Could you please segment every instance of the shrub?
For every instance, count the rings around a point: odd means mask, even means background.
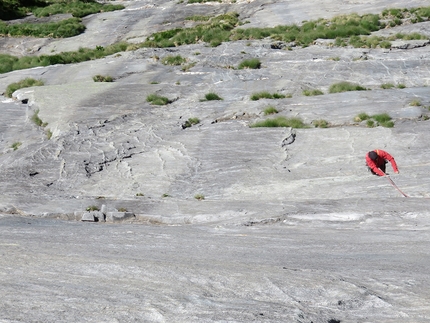
[[[384,89],[390,89],[394,87],[394,84],[390,83],[383,83],[385,84],[381,84],[381,88]]]
[[[316,120],[311,123],[317,128],[328,128],[329,124],[328,121],[321,119],[320,120]]]
[[[166,56],[161,59],[161,63],[165,65],[170,65],[175,66],[180,65],[186,62],[186,59],[179,55],[175,55],[177,56]]]
[[[155,94],[151,94],[147,96],[146,100],[152,104],[153,105],[166,105],[171,102],[170,101],[167,97],[160,96]]]
[[[348,82],[338,82],[340,83],[332,84],[329,89],[329,93],[337,93],[349,91],[362,91],[367,90],[366,88],[362,87],[359,85]]]
[[[224,100],[215,93],[211,92],[209,94],[208,92],[205,96],[205,98],[207,101],[216,100]]]
[[[19,89],[24,88],[35,86],[43,86],[44,82],[40,80],[36,80],[32,78],[26,78],[16,83],[12,83],[8,85],[5,93],[6,97],[7,97],[11,98],[14,92]]]
[[[113,78],[111,76],[107,76],[97,75],[93,77],[94,82],[113,82]]]
[[[251,69],[258,69],[261,67],[261,63],[259,59],[255,58],[251,59],[247,59],[243,61],[238,65],[238,69],[246,69],[244,68]]]
[[[86,211],[98,211],[100,210],[98,206],[92,205],[90,207],[89,205],[86,209]]]
[[[406,88],[407,87],[403,84],[399,84],[398,83],[397,88],[402,89]]]
[[[268,106],[264,111],[264,115],[267,115],[274,114],[278,113],[278,111],[275,107],[271,106]]]
[[[276,117],[278,118],[271,119],[267,119],[263,121],[257,122],[249,126],[252,128],[259,127],[282,127],[303,128],[307,128],[307,127],[300,118],[296,118]]]
[[[195,199],[200,200],[204,200],[205,199],[204,195],[200,194],[196,194],[194,197]]]
[[[18,149],[22,144],[21,142],[14,142],[11,146],[11,147],[14,151]]]
[[[305,90],[303,91],[303,95],[308,96],[312,96],[323,95],[324,93],[320,90],[314,89],[316,90]]]

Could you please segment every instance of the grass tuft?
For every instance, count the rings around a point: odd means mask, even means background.
[[[165,65],[169,65],[176,66],[181,65],[186,62],[186,59],[179,55],[173,56],[168,56],[164,57],[161,59],[161,63]]]
[[[11,146],[11,147],[14,151],[18,149],[22,144],[21,142],[14,142]]]
[[[217,100],[223,100],[222,98],[215,93],[214,92],[210,92],[205,95],[205,99],[208,101]]]
[[[36,86],[43,86],[44,82],[40,80],[36,80],[32,78],[26,78],[18,82],[9,84],[6,89],[5,93],[6,97],[7,97],[11,98],[14,92],[19,89],[24,88]]]
[[[321,119],[319,120],[315,120],[311,123],[317,128],[328,128],[329,126],[329,125],[328,121],[324,120],[325,119]]]
[[[264,109],[264,115],[268,115],[275,114],[279,112],[276,108],[272,106],[268,106],[268,107]]]
[[[305,90],[303,91],[303,95],[308,96],[314,96],[321,95],[325,94],[320,90],[316,89],[314,90]]]
[[[260,69],[261,67],[261,63],[259,59],[255,58],[251,59],[247,59],[243,61],[238,65],[238,69]]]
[[[107,76],[97,75],[93,77],[94,82],[113,82],[113,78],[111,76]]]
[[[167,97],[160,96],[156,94],[151,94],[147,96],[146,101],[151,103],[153,105],[166,105],[171,102],[170,101]]]
[[[272,119],[267,119],[263,121],[260,121],[250,125],[251,128],[262,127],[282,127],[303,128],[308,128],[300,118],[291,118],[281,117],[283,116]]]
[[[260,99],[281,99],[286,97],[285,95],[277,93],[272,94],[266,91],[261,91],[263,92],[258,92],[251,95],[251,100],[256,101]]]
[[[363,91],[367,90],[367,89],[357,84],[352,83],[344,81],[345,82],[341,82],[333,84],[329,87],[329,93],[338,93],[350,91]]]

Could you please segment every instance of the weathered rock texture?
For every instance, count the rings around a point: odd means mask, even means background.
[[[323,39],[306,48],[286,49],[286,44],[269,40],[228,42],[214,48],[201,44],[165,49],[141,49],[90,62],[30,69],[0,75],[0,94],[9,84],[27,77],[44,80],[45,86],[17,90],[12,100],[1,96],[0,185],[0,219],[1,283],[0,322],[251,322],[427,322],[430,315],[427,269],[429,265],[429,110],[430,105],[429,42],[398,42],[390,49],[336,48]],[[188,5],[174,1],[125,1],[126,10],[85,17],[86,33],[66,40],[1,39],[1,51],[16,54],[43,54],[107,45],[120,40],[142,42],[153,32],[187,25],[183,18],[194,14],[213,15],[235,11],[253,27],[275,26],[347,13],[377,13],[388,7],[415,7],[428,5],[428,1],[318,1],[253,1]],[[364,163],[364,154],[375,147],[387,150],[396,158],[401,173],[391,178],[409,197],[405,198],[385,179],[370,175]],[[279,110],[278,116],[299,117],[309,124],[322,119],[329,122],[330,128],[249,128],[250,124],[267,118],[262,111],[269,105]],[[394,128],[369,128],[352,120],[362,111],[370,115],[388,113],[395,122]],[[417,32],[430,36],[430,21],[379,31],[380,35],[402,32]],[[330,84],[342,81],[354,82],[370,90],[327,95]],[[160,59],[168,55],[180,55],[196,65],[188,70],[161,64]],[[251,101],[250,95],[262,91],[293,95],[289,99]],[[231,69],[247,58],[260,58],[263,68],[256,70]],[[169,98],[173,102],[165,106],[151,106],[145,99],[152,92]],[[92,78],[98,74],[114,77],[114,83],[95,83]],[[47,125],[43,130],[30,121],[35,112]],[[325,95],[304,97],[303,90],[321,89]],[[223,101],[202,101],[208,92],[216,92]],[[406,88],[380,89],[384,83],[403,84]],[[181,127],[190,118],[198,118],[200,123],[188,128]],[[92,205],[103,209],[96,214],[84,211]],[[16,151],[10,147],[16,142],[22,143]]]

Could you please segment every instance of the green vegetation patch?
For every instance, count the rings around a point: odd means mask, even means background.
[[[260,99],[281,99],[286,97],[285,95],[277,93],[274,93],[272,94],[266,91],[261,91],[263,92],[258,92],[251,95],[251,100],[256,101]]]
[[[367,89],[357,84],[352,83],[348,82],[341,82],[333,84],[329,87],[329,93],[338,93],[350,91],[363,91],[367,90]]]
[[[73,52],[63,52],[59,54],[35,56],[27,56],[19,58],[5,54],[0,54],[0,73],[6,73],[14,70],[18,70],[36,67],[39,66],[46,66],[58,64],[65,64],[76,63],[95,59],[99,59],[128,49],[128,44],[124,42],[120,42],[109,46],[104,47],[98,46],[94,49],[89,49],[81,48],[77,51]]]
[[[41,38],[47,37],[60,38],[72,37],[80,34],[85,31],[85,27],[79,18],[69,18],[58,22],[42,23],[31,23],[11,24],[7,24],[0,21],[0,35],[13,36],[13,37],[28,36],[36,37]]]
[[[21,142],[14,142],[11,146],[11,147],[14,151],[18,149],[22,144]]]
[[[170,101],[167,97],[160,96],[156,94],[151,94],[147,96],[146,101],[151,103],[153,105],[166,105],[171,102]]]
[[[36,86],[43,86],[44,82],[40,80],[36,80],[32,78],[26,78],[18,82],[9,84],[6,89],[5,96],[11,98],[13,93],[17,90],[23,88],[31,87]]]
[[[264,109],[264,115],[268,115],[275,114],[279,112],[276,108],[272,106],[268,106],[268,107]]]
[[[392,128],[394,125],[394,121],[393,123],[392,119],[387,113],[377,114],[370,116],[365,113],[361,113],[354,117],[354,122],[359,122],[366,121],[367,128],[368,127],[374,127],[379,125],[380,126],[388,128]]]
[[[205,100],[209,101],[216,100],[223,100],[219,95],[213,92],[212,92],[205,94]]]
[[[381,84],[381,88],[384,89],[390,89],[395,87],[395,85],[391,83],[383,83],[385,84]]]
[[[213,2],[217,2],[221,3],[223,1],[219,0],[188,0],[187,4],[188,2],[188,4],[199,3]]]
[[[303,91],[303,95],[308,96],[314,96],[321,95],[325,94],[320,90],[316,89],[312,90],[305,90]]]
[[[194,117],[195,118],[190,118],[186,121],[185,122],[182,126],[183,129],[187,128],[192,127],[192,126],[197,124],[201,122],[200,121],[199,119]]]
[[[37,17],[46,17],[51,16],[57,14],[63,14],[68,13],[73,15],[73,17],[83,17],[91,14],[103,12],[107,12],[124,9],[125,7],[122,5],[102,4],[94,0],[76,1],[64,1],[52,0],[47,2],[52,4],[40,8],[36,8],[32,10],[33,14]]]
[[[323,119],[319,119],[321,120],[315,120],[311,123],[317,128],[328,128],[329,126],[329,122]]]
[[[186,62],[186,59],[179,55],[174,56],[170,55],[168,56],[166,56],[161,59],[161,63],[165,65],[169,65],[176,66],[180,65]]]
[[[194,44],[202,41],[208,43],[213,47],[217,46],[223,42],[229,41],[230,39],[231,30],[239,25],[238,14],[236,13],[229,13],[214,17],[213,17],[194,27],[190,28],[177,28],[152,34],[141,46],[144,47],[157,47],[159,48],[172,47],[189,44]]]
[[[49,124],[47,123],[42,121],[39,116],[38,113],[39,115],[39,110],[36,110],[32,116],[31,119],[37,126],[41,127],[45,127]]]
[[[255,123],[250,125],[251,128],[262,127],[282,127],[303,128],[308,128],[308,126],[299,118],[287,118],[282,116],[272,119],[268,119],[261,121]]]
[[[253,59],[247,59],[243,61],[238,65],[238,69],[260,69],[261,65],[261,61],[260,60],[256,58],[251,58]]]
[[[113,78],[111,76],[95,75],[93,78],[94,82],[113,82]]]

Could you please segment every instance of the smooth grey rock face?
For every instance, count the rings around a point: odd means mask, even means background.
[[[428,41],[403,43],[390,49],[336,48],[330,40],[319,40],[305,49],[269,39],[224,43],[214,48],[201,44],[164,49],[140,49],[94,61],[16,71],[0,75],[0,94],[9,84],[27,77],[44,80],[45,86],[16,90],[13,100],[0,96],[0,180],[0,249],[4,256],[0,258],[1,289],[0,322],[55,322],[254,322],[427,322],[430,314],[428,284],[429,199],[430,195],[429,160],[430,55]],[[1,50],[15,55],[52,53],[106,45],[121,40],[139,43],[155,31],[190,26],[183,18],[193,15],[214,15],[237,10],[250,28],[287,24],[345,13],[376,13],[391,7],[414,7],[428,5],[428,1],[319,1],[253,1],[185,5],[172,1],[128,1],[125,10],[85,17],[86,33],[67,40],[1,39]],[[389,174],[397,186],[410,197],[404,198],[387,179],[370,175],[364,162],[365,153],[376,148],[387,150],[397,159],[400,175]],[[254,122],[278,116],[301,118],[310,128],[250,128]],[[353,118],[362,112],[371,116],[388,112],[395,123],[394,128],[369,127]],[[430,21],[378,31],[375,35],[386,36],[403,32],[417,32],[430,36]],[[159,60],[168,55],[180,55],[196,65],[186,72],[179,66],[164,66]],[[368,88],[364,91],[329,94],[330,85],[344,80]],[[262,91],[293,95],[284,99],[251,101],[251,94]],[[234,70],[246,58],[260,58],[263,68],[256,70]],[[145,99],[153,93],[167,97],[173,102],[165,106],[151,106]],[[113,76],[113,83],[94,83],[92,77],[98,74]],[[48,125],[42,129],[30,121],[35,112]],[[202,101],[208,92],[215,92],[224,100]],[[304,97],[303,90],[321,90],[325,95]],[[184,129],[183,124],[190,118],[198,118],[201,122]],[[266,117],[263,111],[270,105],[280,112]],[[318,120],[328,121],[329,128],[314,128]],[[89,206],[95,206],[101,211],[85,212]],[[389,89],[381,89],[384,84],[395,85]],[[48,141],[47,129],[53,134]]]

